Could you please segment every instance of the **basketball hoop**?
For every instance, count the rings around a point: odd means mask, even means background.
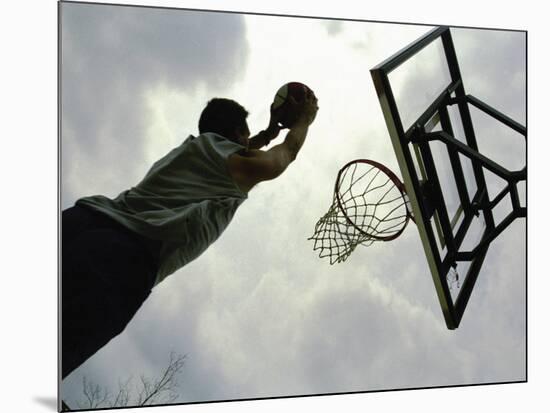
[[[319,258],[329,257],[331,264],[345,261],[358,245],[368,246],[377,241],[390,241],[402,234],[410,219],[414,221],[404,185],[394,173],[383,165],[375,161],[364,159],[360,159],[349,162],[339,170],[335,185],[333,202],[327,213],[316,223],[314,234],[309,239],[314,241],[314,250],[320,250]]]

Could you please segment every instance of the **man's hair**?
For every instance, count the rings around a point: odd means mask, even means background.
[[[212,98],[202,112],[199,121],[199,133],[212,132],[219,134],[231,140],[235,138],[235,128],[243,128],[246,124],[246,120],[248,113],[242,106],[233,100],[222,98]]]

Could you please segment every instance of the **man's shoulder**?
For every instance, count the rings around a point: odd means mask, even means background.
[[[234,155],[243,157],[248,158],[254,158],[264,156],[266,152],[258,149],[248,149],[244,148],[244,149],[235,153]]]
[[[241,150],[233,153],[228,156],[227,160],[230,171],[237,174],[241,172],[246,174],[250,174],[252,169],[256,168],[258,164],[263,162],[267,156],[267,152],[261,150],[255,149],[248,149],[244,148]]]

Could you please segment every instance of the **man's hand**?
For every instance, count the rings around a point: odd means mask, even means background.
[[[282,128],[278,125],[283,114],[282,108],[273,109],[274,104],[272,104],[270,108],[270,118],[269,123],[267,129],[261,131],[254,137],[250,138],[249,143],[249,149],[259,149],[267,145],[274,139],[278,136]]]
[[[275,103],[273,102],[270,107],[270,117],[268,129],[280,131],[283,128],[279,125],[283,117],[284,113],[284,107],[282,106],[277,107],[279,108],[275,108]]]
[[[305,96],[304,100],[300,102],[296,101],[292,96],[289,97],[289,101],[292,108],[291,110],[297,114],[296,121],[292,125],[290,129],[297,127],[302,127],[311,125],[315,119],[317,112],[319,108],[318,104],[318,100],[312,91],[308,89]]]
[[[275,109],[273,102],[270,107],[270,118],[269,122],[268,127],[265,131],[267,137],[269,141],[277,137],[282,128],[279,126],[283,113],[282,107]]]
[[[268,145],[271,141],[277,137],[282,129],[281,121],[284,115],[289,111],[294,114],[294,120],[288,129],[303,128],[307,128],[315,119],[318,109],[318,101],[314,93],[308,89],[304,100],[299,102],[294,97],[289,96],[288,104],[275,109],[273,103],[270,108],[270,119],[267,129],[260,132],[249,140],[249,149],[259,149]]]

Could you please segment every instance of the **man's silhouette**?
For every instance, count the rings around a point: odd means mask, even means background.
[[[296,111],[297,119],[290,128],[283,142],[266,151],[260,150],[279,134],[281,110],[272,110],[268,128],[251,139],[246,119],[248,112],[234,100],[216,98],[211,100],[204,109],[199,120],[199,135],[190,137],[154,164],[141,182],[112,199],[99,195],[78,199],[76,205],[62,212],[62,373],[63,379],[124,329],[150,293],[152,288],[168,276],[200,255],[217,239],[231,221],[237,209],[247,198],[247,194],[257,183],[277,178],[295,160],[318,110],[316,96],[308,90],[304,101],[289,100],[290,110]]]

